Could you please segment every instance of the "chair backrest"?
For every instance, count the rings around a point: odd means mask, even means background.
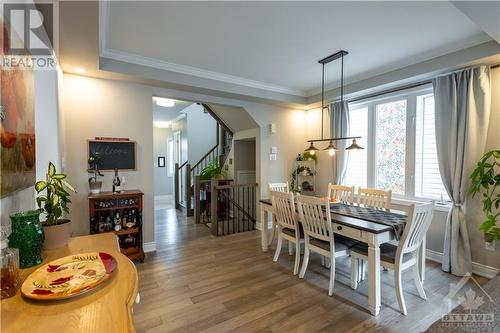
[[[268,186],[269,196],[271,191],[282,192],[288,193],[289,191],[289,183],[287,182],[280,183],[278,182],[276,183],[269,183]]]
[[[294,197],[292,192],[288,192],[288,193],[276,191],[270,191],[274,215],[276,219],[277,224],[284,228],[290,228],[298,231],[296,215],[294,201]]]
[[[391,204],[391,200],[392,192],[391,190],[387,191],[376,189],[363,188],[359,187],[358,193],[357,200],[358,205],[360,205],[377,209],[381,209],[390,210]]]
[[[418,249],[422,242],[432,221],[434,206],[434,202],[418,205],[413,204],[410,206],[408,218],[403,234],[399,242],[397,254],[397,260],[405,253],[410,253]]]
[[[354,202],[354,196],[355,188],[354,186],[350,187],[351,186],[336,185],[329,183],[328,186],[327,197],[329,202],[332,198],[333,198],[343,203],[348,203],[353,204]]]
[[[329,203],[325,200],[320,198],[309,196],[303,196],[301,195],[296,198],[299,213],[299,217],[306,235],[319,239],[332,242],[333,238]]]

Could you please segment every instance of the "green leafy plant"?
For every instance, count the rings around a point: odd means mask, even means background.
[[[482,194],[483,211],[486,216],[486,220],[480,225],[480,229],[484,231],[486,235],[489,239],[500,239],[500,228],[496,226],[498,218],[500,215],[500,194],[498,190],[500,183],[500,150],[493,150],[488,152],[480,159],[470,177],[471,181],[471,187],[470,192],[473,198],[477,193]]]
[[[69,213],[69,209],[68,205],[71,203],[69,191],[76,192],[72,185],[71,185],[65,180],[67,176],[61,173],[57,173],[53,163],[49,161],[48,170],[46,176],[46,180],[37,181],[35,184],[35,189],[38,195],[36,201],[39,209],[46,214],[46,221],[43,222],[43,225],[50,226],[59,224],[60,217],[65,213]],[[44,190],[46,194],[41,194]]]
[[[200,175],[200,180],[221,179],[226,178],[226,174],[222,167],[219,163],[218,159],[216,159],[208,164],[206,167],[201,170]]]
[[[307,161],[312,159],[313,160],[317,163],[317,156],[315,153],[314,155],[312,154],[308,151],[304,151],[301,156],[302,161]]]
[[[90,154],[90,156],[88,160],[89,167],[88,172],[93,175],[88,179],[89,183],[91,182],[95,182],[98,180],[98,176],[105,176],[100,172],[99,168],[100,166],[101,156],[99,152],[95,152]]]

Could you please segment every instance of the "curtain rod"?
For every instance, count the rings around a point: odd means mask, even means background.
[[[404,90],[409,89],[415,88],[420,86],[427,85],[432,83],[432,79],[428,79],[428,80],[418,82],[411,84],[406,85],[388,89],[380,91],[366,95],[349,99],[346,101],[349,103],[357,102],[363,100],[372,98],[387,94]],[[492,69],[500,67],[500,64],[490,66],[491,70]]]

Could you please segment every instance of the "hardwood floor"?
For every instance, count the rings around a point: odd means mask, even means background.
[[[357,290],[350,289],[350,261],[348,257],[338,259],[334,296],[328,297],[328,270],[321,266],[319,256],[312,256],[304,280],[292,275],[294,257],[289,255],[285,243],[278,263],[272,261],[275,244],[267,254],[261,251],[259,230],[222,237],[213,237],[205,226],[199,225],[171,210],[156,210],[156,222],[157,252],[148,256],[143,264],[138,264],[140,303],[134,307],[134,319],[138,332],[345,332],[422,332],[445,313],[443,298],[448,293],[449,284],[457,282],[458,278],[443,272],[437,264],[428,261],[425,289],[428,297],[427,302],[419,298],[410,273],[404,273],[404,289],[409,316],[401,315],[396,301],[392,271],[382,272],[382,305],[380,315],[376,318],[370,315],[368,310],[368,280],[361,282]]]

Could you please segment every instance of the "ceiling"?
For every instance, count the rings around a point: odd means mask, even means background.
[[[127,1],[60,1],[59,62],[65,73],[76,73],[76,67],[85,67],[87,76],[135,82],[182,92],[181,94],[172,93],[170,97],[191,99],[191,95],[218,97],[267,103],[299,109],[318,107],[321,69],[318,60],[340,49],[350,51],[345,60],[346,94],[355,96],[411,83],[466,66],[482,63],[500,64],[500,2],[394,2],[217,2]],[[339,93],[339,62],[327,65],[327,100],[336,98]]]
[[[165,67],[173,71],[218,80],[253,85],[293,95],[308,96],[317,92],[320,84],[321,67],[316,61],[341,49],[345,49],[350,53],[345,59],[346,82],[360,80],[410,65],[491,40],[491,38],[449,2],[203,2],[174,2],[168,1],[142,2],[112,1],[107,10],[102,49],[116,55],[126,55],[129,60]],[[340,69],[338,62],[327,67],[327,83],[338,84]]]
[[[181,115],[181,111],[193,103],[194,102],[190,102],[175,100],[175,105],[172,107],[163,107],[156,105],[153,100],[153,121],[171,121]]]

